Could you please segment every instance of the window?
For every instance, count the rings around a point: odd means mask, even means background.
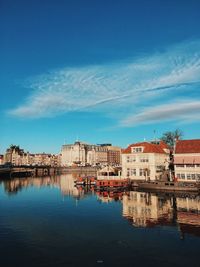
[[[141,176],[145,176],[145,170],[144,169],[140,169],[139,172],[140,177]]]
[[[136,169],[131,169],[131,174],[132,176],[136,176]]]
[[[166,168],[165,167],[161,165],[157,165],[159,166],[156,166],[156,171],[159,171],[157,172],[162,171]]]
[[[131,162],[135,162],[136,160],[136,158],[132,156],[127,156],[127,163]]]
[[[185,174],[181,173],[181,179],[185,179]]]
[[[143,147],[132,147],[131,151],[132,149],[132,153],[138,153],[143,152]]]
[[[187,174],[187,179],[190,180],[191,178],[191,174]]]
[[[127,176],[130,176],[130,170],[131,169],[127,168]]]
[[[132,157],[130,158],[131,162],[135,162],[136,160],[136,158],[134,157]]]
[[[196,174],[196,179],[199,180],[200,180],[200,174]]]
[[[175,176],[177,176],[177,178],[181,178],[181,175],[179,173]]]
[[[194,180],[195,180],[195,174],[191,174],[191,179]]]
[[[148,157],[141,157],[140,160],[140,162],[149,162],[149,161]]]

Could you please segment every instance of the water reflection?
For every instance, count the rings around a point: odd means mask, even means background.
[[[130,220],[134,226],[145,227],[152,227],[153,225],[166,224],[173,222],[173,215],[174,217],[173,207],[172,203],[173,199],[165,197],[156,196],[149,193],[143,192],[137,192],[131,191],[128,197],[127,195],[123,197],[123,216]]]
[[[184,238],[184,234],[188,233],[196,236],[200,236],[200,195],[185,195],[163,194],[155,194],[146,192],[130,191],[125,192],[115,191],[96,191],[94,187],[81,187],[83,186],[76,187],[74,182],[77,178],[78,174],[66,174],[53,177],[32,178],[34,177],[26,178],[15,178],[11,180],[3,180],[2,183],[7,194],[11,196],[18,193],[24,189],[31,187],[39,188],[44,187],[58,188],[62,196],[71,196],[78,199],[84,198],[91,194],[96,194],[97,200],[103,203],[109,203],[115,201],[121,202],[122,206],[122,216],[130,222],[135,227],[150,228],[158,226],[172,226],[177,227],[177,229],[180,233],[180,238]]]
[[[74,186],[74,182],[77,178],[77,174],[65,174],[65,175],[46,177],[32,177],[16,178],[3,180],[2,182],[4,186],[5,192],[10,195],[19,193],[22,190],[33,186],[37,188],[46,187],[59,188],[62,195],[65,196],[65,195],[70,196],[79,197],[85,193],[80,190],[79,190]]]

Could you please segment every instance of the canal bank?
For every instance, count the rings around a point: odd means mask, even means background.
[[[95,167],[87,167],[89,166],[83,167],[85,166],[77,167],[67,167],[47,166],[12,166],[10,167],[1,167],[0,170],[0,179],[4,178],[19,177],[27,177],[50,176],[68,173],[75,173],[79,175],[83,174],[87,175],[91,174],[95,176],[97,175],[97,168]]]

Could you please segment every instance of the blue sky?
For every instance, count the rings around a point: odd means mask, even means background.
[[[153,139],[155,130],[156,137],[160,137],[163,132],[178,128],[184,131],[184,139],[195,138],[200,138],[200,20],[199,12],[200,4],[199,0],[176,0],[156,1],[140,0],[136,1],[120,0],[58,0],[38,1],[2,0],[0,6],[0,88],[1,92],[0,105],[0,118],[1,122],[0,139],[0,154],[11,144],[17,144],[26,150],[33,152],[47,152],[58,153],[63,143],[71,143],[78,139],[90,143],[111,143],[125,147],[130,143]]]

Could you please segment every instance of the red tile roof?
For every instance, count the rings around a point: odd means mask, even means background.
[[[156,153],[165,154],[166,152],[165,153],[164,149],[168,149],[168,146],[163,142],[158,143],[160,144],[154,144],[146,142],[142,142],[140,143],[132,144],[127,147],[127,148],[122,151],[122,154],[127,154],[131,153],[131,148],[134,147],[144,147],[143,153]]]
[[[178,140],[176,144],[175,151],[176,154],[181,153],[200,153],[200,139],[195,139],[191,140]]]

